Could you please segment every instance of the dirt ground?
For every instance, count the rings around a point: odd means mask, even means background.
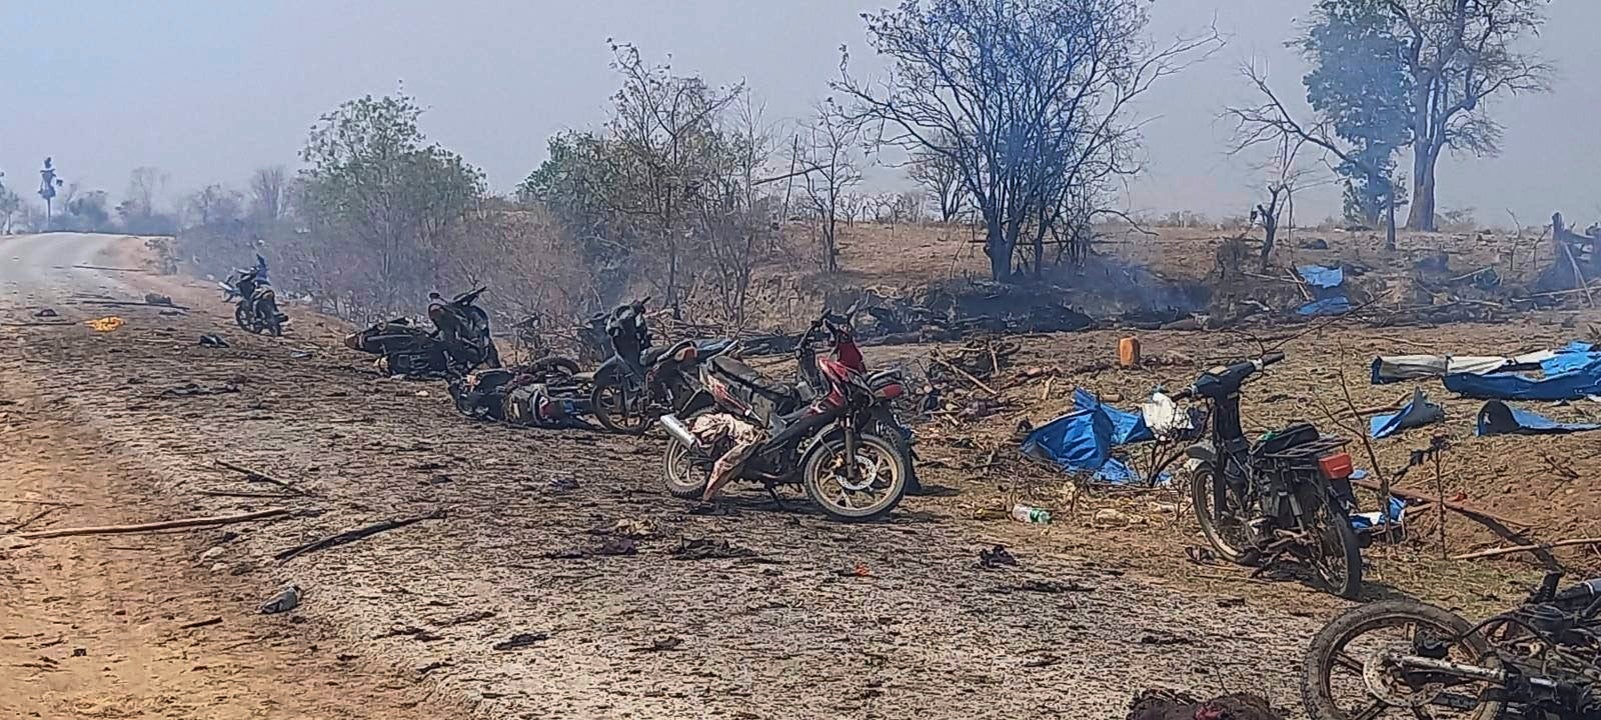
[[[0,486],[0,519],[28,530],[289,508],[290,517],[193,532],[22,541],[0,537],[8,612],[0,616],[0,659],[20,668],[0,678],[0,700],[42,717],[440,717],[462,702],[480,717],[1024,717],[1121,718],[1133,692],[1152,684],[1259,692],[1294,711],[1296,670],[1306,638],[1342,604],[1295,583],[1252,578],[1246,570],[1184,561],[1198,535],[1165,493],[1084,496],[1074,508],[1064,479],[1015,461],[1010,433],[1020,418],[1042,423],[1066,407],[1074,384],[1136,400],[1158,383],[1174,388],[1208,361],[1257,347],[1248,337],[1192,332],[1144,333],[1147,353],[1176,363],[1148,369],[1074,372],[1112,354],[1116,331],[1024,338],[1016,366],[1056,367],[1059,376],[1000,388],[1009,405],[981,422],[921,425],[926,480],[949,489],[943,497],[909,498],[888,523],[847,527],[745,490],[732,517],[693,516],[659,487],[660,439],[503,428],[461,420],[440,384],[391,381],[336,344],[337,325],[300,314],[284,339],[247,336],[233,327],[215,292],[142,273],[78,274],[56,285],[0,295],[0,321],[29,322],[31,306],[49,302],[72,325],[1,327],[0,396],[6,452]],[[1248,430],[1300,417],[1320,422],[1319,401],[1336,408],[1342,369],[1358,405],[1389,401],[1408,387],[1364,384],[1373,352],[1489,352],[1546,347],[1575,333],[1558,314],[1515,325],[1376,331],[1332,325],[1283,342],[1292,359],[1246,391]],[[1584,437],[1469,439],[1474,403],[1449,400],[1447,428],[1461,443],[1448,457],[1450,489],[1487,509],[1528,520],[1545,540],[1595,521],[1593,490],[1545,471],[1541,453],[1567,459],[1583,477],[1595,458]],[[1517,598],[1528,573],[1517,565],[1437,561],[1439,550],[1423,543],[1373,551],[1376,594],[1408,593],[1475,610]],[[148,288],[166,292],[195,309],[173,316],[149,307],[116,308],[126,325],[102,334],[75,322],[107,313],[84,293],[136,297]],[[273,554],[311,540],[386,519],[443,516],[280,563]],[[1052,526],[1021,526],[997,517],[1019,497],[1056,511]],[[287,615],[257,615],[256,604],[290,582],[306,591],[303,605]],[[681,560],[674,551],[693,539],[726,540],[745,557]],[[1429,435],[1424,429],[1374,445],[1389,467]],[[927,347],[868,348],[869,364],[918,363]],[[979,549],[1007,545],[1019,566],[997,571],[978,567]],[[1453,551],[1495,542],[1449,517]],[[637,555],[596,555],[609,534],[634,537]],[[127,264],[127,242],[98,257],[107,265]],[[218,466],[219,460],[269,476],[292,489]],[[200,347],[202,333],[223,335],[230,348]],[[1123,521],[1096,522],[1105,508],[1120,509]],[[36,519],[45,503],[78,503]]]

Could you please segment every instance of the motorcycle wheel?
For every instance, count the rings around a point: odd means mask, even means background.
[[[1381,666],[1378,653],[1391,648],[1411,653],[1420,631],[1427,632],[1426,638],[1443,642],[1462,637],[1446,646],[1448,657],[1458,662],[1498,669],[1499,663],[1482,633],[1472,631],[1470,622],[1444,609],[1411,601],[1383,601],[1356,607],[1336,617],[1314,637],[1304,658],[1300,688],[1306,713],[1311,720],[1346,720],[1386,716],[1387,711],[1398,717],[1462,718],[1466,720],[1493,720],[1501,715],[1502,702],[1492,696],[1494,691],[1487,683],[1442,684],[1439,677],[1408,676],[1395,668]],[[1387,630],[1397,633],[1387,638],[1379,635]]]
[[[850,522],[862,522],[880,519],[892,511],[904,496],[908,474],[904,457],[895,444],[880,436],[863,433],[858,438],[855,459],[844,458],[844,441],[835,437],[819,443],[809,451],[803,461],[802,484],[810,500],[834,519]],[[861,479],[853,483],[842,470],[845,462],[856,462],[862,475]],[[859,494],[871,494],[865,504],[856,504],[852,499]]]
[[[614,373],[597,380],[590,394],[591,412],[602,427],[613,432],[636,435],[643,434],[649,424],[649,419],[644,409],[644,389],[639,388],[621,373]]]
[[[245,304],[242,302],[236,304],[235,317],[236,324],[242,329],[248,332],[253,332],[250,314],[246,308]]]
[[[1244,555],[1243,550],[1249,538],[1249,529],[1241,518],[1245,516],[1243,508],[1237,506],[1234,494],[1225,487],[1219,487],[1224,481],[1217,476],[1216,467],[1210,463],[1202,463],[1193,470],[1191,476],[1191,500],[1202,532],[1208,543],[1221,559],[1231,563],[1240,564]],[[1216,494],[1213,490],[1220,490],[1228,507],[1216,508]]]
[[[502,367],[498,349],[492,339],[486,341],[485,357],[484,361],[486,366],[492,369],[497,369]]]
[[[668,492],[676,498],[690,500],[700,500],[711,477],[709,471],[697,465],[694,452],[669,433],[663,460],[662,477]],[[711,411],[710,409],[697,411],[681,419],[689,426],[694,418]]]
[[[263,328],[268,335],[275,337],[282,337],[282,323],[274,312],[263,324]]]
[[[1343,510],[1332,505],[1325,487],[1318,488],[1325,499],[1313,513],[1308,531],[1314,534],[1316,544],[1309,548],[1308,561],[1325,590],[1344,598],[1354,600],[1359,598],[1362,587],[1363,564],[1358,541],[1347,514]]]
[[[580,372],[577,362],[571,359],[560,356],[548,356],[535,361],[529,365],[529,373],[546,381],[570,378]]]

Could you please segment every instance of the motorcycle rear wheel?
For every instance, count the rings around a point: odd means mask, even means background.
[[[839,438],[830,438],[821,442],[807,453],[802,470],[802,484],[809,499],[832,518],[847,522],[863,522],[881,519],[892,511],[905,495],[908,474],[905,457],[894,443],[878,435],[863,433],[858,438],[854,461],[863,475],[854,488],[842,466],[851,460],[844,457],[844,441]],[[852,502],[854,495],[872,491],[869,503],[857,505]]]
[[[1360,550],[1360,545],[1346,513],[1333,505],[1325,488],[1319,488],[1325,498],[1319,511],[1313,514],[1314,525],[1307,529],[1316,535],[1316,545],[1310,548],[1309,564],[1326,590],[1341,597],[1354,600],[1359,598],[1362,587],[1363,563]]]
[[[650,419],[645,411],[644,390],[616,372],[606,377],[598,379],[590,394],[591,412],[602,427],[614,432],[636,435],[643,434],[650,424]]]
[[[1381,690],[1395,700],[1412,694],[1428,714],[1417,714],[1405,703],[1389,702],[1373,690],[1365,671],[1378,650],[1407,642],[1376,637],[1377,632],[1393,628],[1405,633],[1424,629],[1439,639],[1463,638],[1447,646],[1448,655],[1454,653],[1454,661],[1499,668],[1499,663],[1482,633],[1471,632],[1472,624],[1448,610],[1412,601],[1382,601],[1356,607],[1336,617],[1313,638],[1304,658],[1300,687],[1305,711],[1311,720],[1350,720],[1357,717],[1412,717],[1457,718],[1461,720],[1493,720],[1501,716],[1502,702],[1489,696],[1489,687],[1480,683],[1477,694],[1450,693],[1473,707],[1456,714],[1442,715],[1437,705],[1424,701],[1441,699],[1447,687],[1419,688],[1412,686],[1433,678],[1407,678],[1395,669],[1376,676],[1385,683]],[[1355,701],[1351,708],[1342,707],[1341,702]],[[1366,640],[1354,649],[1353,641]]]

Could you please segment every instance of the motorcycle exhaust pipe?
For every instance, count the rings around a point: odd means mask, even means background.
[[[681,419],[670,413],[659,417],[659,423],[666,432],[689,448],[698,452],[702,449],[698,440]]]

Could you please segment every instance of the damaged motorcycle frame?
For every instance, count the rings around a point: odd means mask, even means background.
[[[345,338],[345,345],[350,349],[380,356],[387,373],[415,379],[450,379],[462,377],[479,366],[500,367],[499,353],[491,337],[488,314],[475,303],[486,288],[480,287],[447,301],[435,294],[431,296],[427,314],[436,329],[428,331],[405,318],[397,318],[377,323]]]

